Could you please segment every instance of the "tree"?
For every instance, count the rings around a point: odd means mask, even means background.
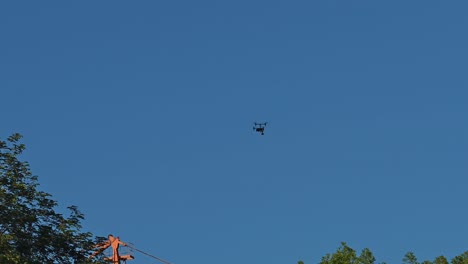
[[[322,257],[320,264],[375,264],[375,258],[372,252],[368,248],[364,248],[361,252],[360,256],[356,256],[356,251],[348,246],[345,242],[341,242],[341,246],[337,249],[335,253],[329,254],[329,253]],[[403,262],[405,264],[449,264],[448,260],[445,256],[440,256],[436,257],[433,261],[426,260],[422,262],[418,262],[417,258],[413,252],[409,252],[404,255]],[[467,251],[453,258],[450,263],[451,264],[468,264],[468,251]],[[301,261],[298,261],[298,264],[305,264]],[[381,262],[380,264],[385,264],[385,262]]]
[[[341,245],[334,254],[327,254],[323,257],[321,262],[319,263],[322,264],[349,264],[356,263],[358,258],[356,254],[355,250],[347,246],[345,242],[341,242]]]
[[[452,259],[451,263],[454,264],[468,264],[468,251],[467,251],[463,253],[462,254],[457,256]]]
[[[335,253],[331,254],[326,254],[321,260],[320,264],[372,264],[375,262],[375,258],[372,253],[368,248],[363,249],[360,256],[356,256],[356,251],[350,247],[343,241],[340,246]]]
[[[417,260],[417,258],[413,252],[409,252],[407,253],[406,253],[403,259],[403,263],[408,264],[419,264]]]
[[[57,202],[51,198],[50,194],[36,189],[39,185],[37,176],[33,176],[28,163],[18,158],[25,149],[25,145],[18,142],[23,137],[19,134],[14,134],[5,141],[0,139],[0,259],[0,263],[24,263],[33,264],[56,263],[86,263],[86,257],[95,243],[93,235],[88,232],[81,232],[81,222],[84,218],[83,214],[74,206],[68,206],[69,216],[64,216],[56,211]]]
[[[375,262],[375,258],[372,252],[367,248],[366,248],[364,249],[363,249],[360,256],[358,260],[358,263],[363,264],[373,264]]]
[[[433,262],[435,264],[449,264],[448,260],[443,256],[439,256],[438,258],[437,256]]]

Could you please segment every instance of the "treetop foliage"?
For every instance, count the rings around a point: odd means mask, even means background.
[[[329,253],[322,257],[320,264],[375,264],[375,258],[372,252],[368,248],[362,249],[360,256],[357,255],[355,250],[350,247],[344,242],[342,242],[339,248],[333,253]],[[446,257],[442,256],[437,257],[432,261],[426,260],[422,262],[418,262],[417,258],[413,252],[409,252],[405,254],[402,260],[402,264],[468,264],[468,251],[467,251],[455,257],[449,262]],[[304,261],[299,261],[298,264],[304,264]],[[384,264],[385,262],[379,263]]]
[[[24,263],[33,264],[56,263],[83,263],[88,262],[86,258],[96,242],[91,232],[81,232],[81,221],[85,218],[76,206],[68,206],[69,215],[65,216],[56,211],[57,202],[51,198],[51,194],[38,190],[39,185],[37,176],[32,175],[28,162],[19,160],[19,156],[25,151],[25,145],[20,143],[21,134],[13,134],[5,140],[0,140],[0,263]]]

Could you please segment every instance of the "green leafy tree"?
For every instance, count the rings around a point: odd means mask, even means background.
[[[345,242],[341,242],[341,246],[335,252],[331,254],[329,253],[322,257],[320,264],[375,264],[375,258],[372,252],[367,248],[363,249],[358,257],[356,254],[356,251],[348,246]],[[404,255],[403,262],[405,264],[449,264],[449,262],[445,256],[438,256],[432,261],[426,260],[419,263],[417,258],[413,252],[409,252]],[[467,251],[455,257],[451,260],[450,264],[468,264],[468,251]],[[301,261],[298,261],[298,264],[305,264]],[[384,261],[379,264],[386,264]]]
[[[347,246],[345,242],[342,242],[340,247],[339,247],[335,253],[331,254],[326,254],[323,258],[322,256],[322,260],[319,264],[350,264],[357,263],[358,258],[356,254],[355,250]]]
[[[403,263],[406,264],[419,264],[419,261],[418,263],[417,258],[413,252],[410,252],[406,253],[403,259]]]
[[[331,254],[326,254],[321,260],[320,264],[372,264],[375,262],[375,258],[371,251],[367,248],[363,249],[360,255],[361,256],[357,256],[356,251],[350,247],[344,242],[342,242],[340,247],[336,251],[335,253]]]
[[[375,258],[372,252],[367,248],[366,248],[362,250],[361,254],[358,259],[358,263],[361,264],[373,264],[375,262]]]
[[[437,256],[433,262],[435,264],[449,264],[448,260],[443,256],[439,256],[438,258]]]
[[[83,263],[88,262],[86,258],[96,241],[90,232],[81,232],[81,221],[85,218],[75,205],[68,207],[69,215],[65,216],[56,211],[57,202],[51,199],[51,195],[38,189],[38,178],[32,174],[28,163],[18,158],[25,149],[25,145],[19,142],[22,136],[15,133],[4,141],[0,139],[0,263],[18,264],[73,263]]]
[[[453,264],[468,264],[468,251],[464,252],[464,253],[453,258],[451,262]]]

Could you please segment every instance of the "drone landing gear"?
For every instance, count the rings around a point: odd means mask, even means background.
[[[266,127],[267,123],[254,123],[254,125],[253,129],[257,132],[258,132],[262,135],[264,135],[265,125]]]

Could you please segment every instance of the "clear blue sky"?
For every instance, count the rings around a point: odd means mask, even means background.
[[[451,257],[467,250],[468,125],[467,120],[468,3],[464,1],[240,1],[3,1],[0,5],[0,137],[5,138],[13,132],[23,133],[28,150],[24,158],[29,161],[44,190],[53,194],[62,206],[76,204],[86,216],[85,229],[104,236],[111,233],[145,251],[179,264],[251,263],[292,264],[301,259],[308,264],[317,263],[323,255],[336,249],[343,240],[358,251],[368,246],[380,261],[399,263],[406,251],[412,250],[421,259],[431,259],[441,254]],[[264,137],[251,131],[253,121],[270,121]],[[134,264],[153,263],[152,259],[137,253]]]

